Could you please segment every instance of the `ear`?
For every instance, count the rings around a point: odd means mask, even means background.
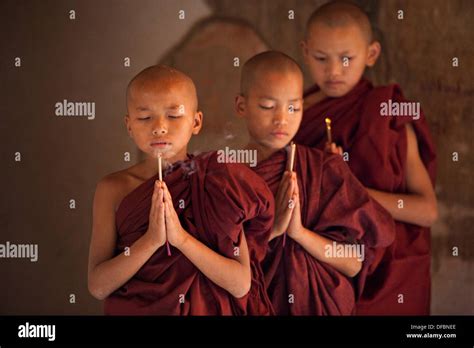
[[[306,40],[301,40],[303,41],[300,41],[299,45],[301,49],[304,60],[307,65],[308,61],[308,49],[307,45]]]
[[[131,129],[130,118],[128,114],[127,114],[124,119],[124,120],[126,127],[128,133],[131,138],[133,138],[132,130]]]
[[[192,134],[197,135],[200,131],[202,127],[203,114],[201,111],[197,111],[194,116]]]
[[[235,97],[234,108],[235,112],[238,117],[243,118],[245,117],[246,112],[245,97],[240,94],[239,94]]]
[[[381,46],[379,42],[377,41],[373,41],[369,46],[367,58],[366,63],[367,66],[372,67],[376,62],[381,52]]]

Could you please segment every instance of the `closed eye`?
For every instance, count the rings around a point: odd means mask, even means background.
[[[176,119],[182,117],[182,115],[168,115],[169,118]]]
[[[145,121],[151,119],[151,117],[147,116],[149,117],[142,117],[138,118],[138,120],[143,121]]]
[[[265,110],[269,110],[273,109],[273,106],[269,106],[259,105],[260,108]]]

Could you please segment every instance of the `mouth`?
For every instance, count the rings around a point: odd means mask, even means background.
[[[280,139],[284,138],[288,136],[288,133],[283,131],[275,131],[271,133],[271,135],[279,139]]]
[[[344,83],[345,82],[336,80],[334,81],[326,81],[325,84],[326,86],[331,87],[338,87],[344,84]]]
[[[159,149],[163,149],[167,148],[171,146],[171,143],[166,141],[153,141],[150,145],[151,147]]]

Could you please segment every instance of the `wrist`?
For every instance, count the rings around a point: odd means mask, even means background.
[[[270,241],[275,238],[281,235],[283,235],[284,231],[280,230],[282,229],[276,228],[272,228],[270,235],[269,240]]]
[[[158,249],[165,244],[165,240],[160,240],[154,236],[152,232],[148,230],[147,231],[142,237],[147,245],[151,246],[156,250]]]
[[[186,245],[190,235],[189,234],[185,229],[181,228],[180,236],[179,241],[175,247],[181,251],[185,246]]]
[[[303,236],[305,231],[305,229],[301,224],[299,227],[289,230],[288,233],[289,237],[296,241],[294,242],[299,242]]]

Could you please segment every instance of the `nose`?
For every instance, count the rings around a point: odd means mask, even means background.
[[[334,77],[339,76],[342,74],[342,62],[338,60],[331,60],[327,66],[327,72],[330,78]]]
[[[275,114],[273,118],[273,124],[276,126],[285,125],[288,123],[288,119],[286,113],[282,110],[278,110]]]
[[[157,122],[154,122],[152,130],[153,135],[162,135],[167,133],[167,126],[164,117],[158,117],[156,121]]]

